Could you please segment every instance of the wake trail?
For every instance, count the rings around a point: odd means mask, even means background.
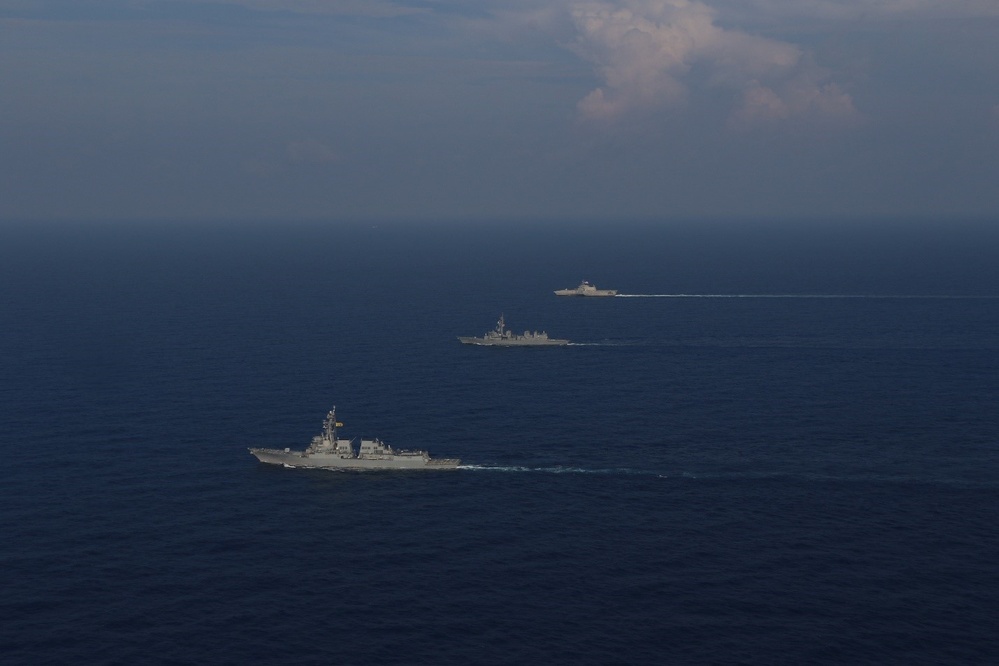
[[[652,471],[627,468],[607,468],[597,469],[562,466],[538,467],[490,465],[459,465],[457,469],[480,471],[515,473],[567,474],[605,475],[651,476],[665,478],[665,475]]]
[[[920,299],[947,300],[970,299],[997,299],[999,296],[991,295],[935,295],[929,294],[921,295],[879,294],[693,294],[679,293],[677,294],[617,294],[614,298],[670,298],[681,299],[686,298],[695,299],[699,298],[704,299],[900,299]]]
[[[812,483],[816,482],[833,483],[952,487],[975,489],[999,489],[999,481],[953,477],[929,477],[905,475],[875,474],[820,474],[798,471],[769,471],[763,470],[740,472],[668,472],[627,468],[590,468],[563,466],[534,467],[511,465],[482,465],[468,464],[457,466],[462,470],[505,473],[560,474],[600,476],[624,476],[679,480],[740,482],[751,481],[787,481],[799,483]]]
[[[640,343],[630,342],[570,342],[567,346],[633,346]]]

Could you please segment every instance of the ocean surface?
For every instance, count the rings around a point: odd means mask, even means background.
[[[6,224],[0,233],[0,664],[999,664],[999,221],[705,222],[601,223],[383,224]],[[303,448],[334,404],[347,437],[369,436],[464,462],[453,472],[347,473],[263,466],[246,451],[251,446]],[[513,331],[542,330],[575,343],[560,349],[503,349],[463,346],[455,338],[489,331],[501,313]],[[609,299],[564,299],[551,293],[585,279],[623,294]]]

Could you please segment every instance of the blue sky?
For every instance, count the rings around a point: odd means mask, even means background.
[[[774,217],[999,215],[999,0],[518,0],[481,2],[360,0],[0,0],[0,219],[404,219]]]

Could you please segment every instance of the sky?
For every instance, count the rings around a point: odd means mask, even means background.
[[[0,0],[0,220],[407,219],[667,219],[709,217],[999,217],[999,0]]]

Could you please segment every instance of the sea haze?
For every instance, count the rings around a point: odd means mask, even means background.
[[[0,653],[5,664],[334,664],[994,663],[999,657],[999,481],[999,234],[996,223],[898,220],[824,223],[720,222],[644,224],[415,224],[9,225],[0,230],[0,435],[6,463],[0,467]],[[303,448],[335,403],[346,436],[378,436],[394,446],[463,459],[462,470],[434,473],[341,473],[260,465],[247,451],[252,446]],[[490,330],[501,313],[513,331],[542,330],[575,343],[563,348],[505,349],[463,346],[455,338]],[[551,293],[585,279],[623,294],[609,299],[564,299]]]

